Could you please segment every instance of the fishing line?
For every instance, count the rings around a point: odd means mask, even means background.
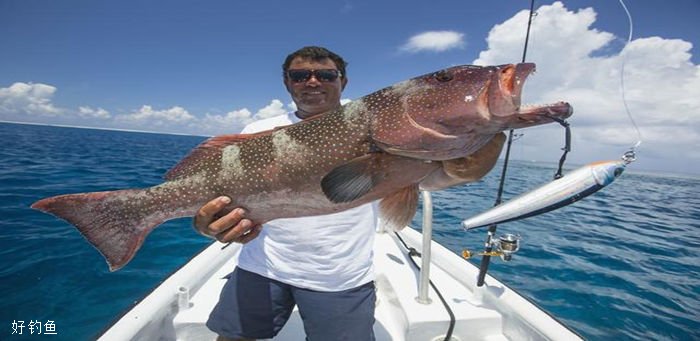
[[[625,55],[628,47],[631,43],[633,30],[633,22],[632,17],[623,0],[619,1],[628,17],[629,27],[629,33],[627,41],[620,54],[621,60],[620,82],[622,98],[626,113],[637,133],[638,139],[637,143],[624,153],[621,162],[596,163],[583,167],[581,171],[574,171],[566,184],[579,192],[572,192],[563,200],[544,207],[545,211],[535,213],[534,211],[511,220],[518,219],[542,213],[565,206],[574,202],[597,191],[610,183],[622,173],[624,166],[636,160],[635,149],[642,143],[641,133],[632,115],[626,100],[624,79]],[[498,223],[510,220],[485,219],[482,226],[489,226],[487,238],[477,280],[477,287],[483,286],[485,277],[490,261],[490,255],[494,246],[494,238]],[[560,183],[556,185],[552,182],[521,196],[519,200],[533,200],[542,201],[548,199],[557,198],[561,191],[559,187]],[[513,136],[513,130],[510,130],[500,182],[494,207],[501,205],[502,196]],[[570,149],[571,134],[569,125],[565,120],[549,117],[566,128],[566,144],[563,155],[560,159],[559,168],[555,176],[555,181],[562,181],[557,179],[563,178],[562,169],[566,156]],[[531,0],[530,10],[522,59],[525,63],[534,9],[534,0]],[[510,210],[522,203],[514,204],[510,202],[511,206],[501,206],[505,211]],[[474,223],[471,219],[463,222],[463,226],[470,226]],[[484,212],[482,216],[500,210],[493,207],[490,211]],[[596,181],[594,186],[589,186],[590,178]],[[544,198],[537,197],[542,194]]]
[[[633,19],[628,9],[623,0],[618,0],[627,15],[629,25],[627,41],[620,54],[622,60],[621,64],[620,83],[622,99],[624,108],[629,119],[636,131],[638,141],[623,155],[623,160],[627,161],[628,160],[634,161],[635,157],[635,150],[642,144],[642,137],[641,132],[634,119],[630,110],[626,99],[624,78],[627,47],[631,44],[633,33]]]

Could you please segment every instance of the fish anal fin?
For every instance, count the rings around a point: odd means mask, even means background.
[[[218,158],[224,148],[254,138],[271,134],[274,130],[269,130],[253,134],[233,134],[216,136],[208,139],[196,147],[185,157],[165,174],[165,180],[173,180],[192,175],[201,165],[204,160],[209,160],[212,158]]]
[[[383,198],[379,203],[379,208],[381,220],[385,226],[397,231],[402,229],[410,223],[417,210],[418,203],[419,189],[417,183],[406,187]]]

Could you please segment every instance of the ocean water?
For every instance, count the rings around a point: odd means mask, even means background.
[[[29,208],[35,200],[58,194],[151,186],[160,183],[165,172],[204,138],[196,137],[0,123],[0,293],[5,293],[0,302],[0,340],[40,339],[47,336],[30,335],[29,321],[53,322],[57,339],[74,340],[93,339],[123,312],[210,242],[192,230],[190,218],[169,221],[154,231],[131,263],[118,272],[110,273],[101,256],[68,223]],[[626,173],[608,188],[574,205],[540,216],[500,225],[499,232],[519,233],[523,239],[520,251],[509,264],[493,258],[490,273],[535,302],[586,338],[592,340],[700,340],[700,181],[698,177],[635,172],[633,164]],[[500,172],[494,171],[479,182],[433,194],[435,223],[433,238],[458,254],[464,247],[477,252],[483,247],[486,230],[464,232],[458,225],[461,220],[492,207]],[[505,199],[548,181],[554,173],[554,165],[514,161],[509,168]],[[23,335],[13,334],[13,323],[24,321]],[[413,224],[420,226],[420,211]]]

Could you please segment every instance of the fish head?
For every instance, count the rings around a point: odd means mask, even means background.
[[[482,132],[495,133],[505,130],[553,122],[552,117],[564,119],[572,114],[571,106],[567,103],[562,102],[546,105],[529,105],[521,108],[521,94],[526,79],[535,69],[535,63],[522,63],[493,66],[483,66],[465,65],[448,68],[409,80],[409,89],[404,92],[405,96],[402,100],[406,114],[419,125],[443,133],[453,135],[478,129]]]
[[[623,161],[603,161],[590,164],[592,174],[597,184],[601,186],[607,186],[620,176],[624,171],[626,167],[626,163]]]
[[[573,115],[573,109],[570,104],[562,101],[550,104],[536,105],[521,105],[521,96],[524,84],[528,76],[535,72],[535,63],[521,63],[496,66],[488,85],[487,95],[482,98],[481,107],[487,106],[490,119],[491,126],[500,130],[518,129],[563,120]]]
[[[375,121],[375,134],[373,138],[383,150],[407,156],[416,156],[427,153],[435,156],[436,151],[450,149],[440,157],[461,157],[459,150],[467,154],[476,150],[501,131],[549,123],[569,117],[573,111],[569,103],[561,102],[545,105],[531,105],[521,108],[521,93],[526,79],[535,69],[535,63],[522,63],[490,66],[461,65],[426,74],[397,84],[380,92],[386,107],[395,102],[396,110],[385,109],[389,114],[379,116]]]

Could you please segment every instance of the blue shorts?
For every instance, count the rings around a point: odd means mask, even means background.
[[[290,316],[295,304],[298,306],[308,340],[375,340],[373,331],[375,302],[375,287],[373,282],[348,290],[333,292],[323,292],[295,287],[242,269],[236,268],[227,278],[227,282],[222,290],[219,301],[210,315],[207,326],[212,331],[222,336],[230,338],[251,338],[256,339],[273,338],[282,328]]]

